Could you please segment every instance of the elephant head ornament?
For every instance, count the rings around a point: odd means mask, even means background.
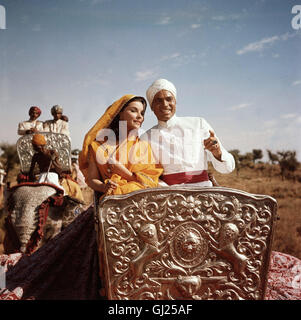
[[[9,213],[6,226],[9,222],[19,243],[13,245],[7,231],[6,252],[9,253],[19,251],[23,253],[28,253],[28,247],[35,233],[39,232],[40,236],[34,245],[34,250],[36,250],[56,235],[70,223],[74,220],[78,213],[82,211],[83,202],[68,196],[60,196],[60,204],[54,204],[50,200],[58,196],[57,191],[54,187],[46,184],[22,184],[13,189],[8,199],[8,203]],[[44,215],[41,222],[41,214]],[[47,210],[44,213],[40,210]]]

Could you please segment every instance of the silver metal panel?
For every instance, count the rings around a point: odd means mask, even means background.
[[[59,155],[59,160],[62,165],[63,171],[68,171],[71,167],[71,142],[68,136],[64,134],[56,133],[45,132],[41,133],[45,136],[47,143],[47,149],[53,149],[57,151]],[[28,135],[21,136],[18,140],[16,145],[21,167],[21,171],[24,173],[28,173],[30,169],[31,161],[34,152],[31,141],[32,141],[33,134],[26,134]]]
[[[120,196],[109,196],[99,203],[96,219],[98,223],[101,272],[105,278],[106,290],[105,294],[108,299],[162,299],[166,300],[187,299],[214,300],[231,299],[263,299],[266,287],[270,253],[277,208],[276,200],[268,196],[251,194],[237,190],[219,187],[210,188],[182,187],[169,187],[143,190]]]

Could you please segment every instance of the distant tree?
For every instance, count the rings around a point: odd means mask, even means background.
[[[278,162],[279,161],[278,156],[278,155],[274,153],[270,150],[267,150],[268,156],[271,163],[272,164],[274,164]]]
[[[249,152],[248,152],[245,154],[240,156],[240,161],[241,167],[245,167],[254,168],[254,166],[253,153]]]
[[[255,164],[256,160],[262,159],[263,155],[263,153],[261,149],[254,149],[252,150],[253,156],[253,160]]]
[[[1,158],[5,161],[4,162],[5,169],[7,173],[15,167],[15,165],[20,163],[19,160],[19,158],[17,153],[16,144],[2,143],[0,145],[0,149],[2,150]]]
[[[280,151],[277,152],[278,158],[278,164],[279,162],[281,172],[282,180],[286,177],[288,177],[288,173],[291,172],[294,176],[294,173],[297,169],[299,165],[299,163],[297,160],[296,155],[296,151],[283,151],[279,152]]]
[[[253,153],[249,152],[248,152],[244,155],[243,156],[243,160],[252,161],[253,161]]]

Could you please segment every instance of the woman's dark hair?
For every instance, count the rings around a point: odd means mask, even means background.
[[[119,136],[119,128],[120,114],[131,102],[135,101],[139,101],[143,104],[144,108],[144,112],[146,110],[147,104],[146,100],[143,97],[137,96],[135,97],[134,97],[125,103],[121,110],[120,111],[115,117],[111,123],[109,127],[111,129],[114,131],[116,137],[118,138]]]

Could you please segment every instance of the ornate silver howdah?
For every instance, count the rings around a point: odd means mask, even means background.
[[[275,200],[268,196],[250,194],[242,191],[220,187],[208,188],[184,187],[172,187],[141,190],[126,195],[106,197],[97,208],[100,256],[101,272],[105,280],[105,294],[108,299],[162,299],[166,300],[187,299],[213,300],[230,299],[263,299],[266,286],[273,231],[276,218],[277,204]]]
[[[71,164],[71,141],[67,135],[58,133],[42,132],[45,137],[47,142],[47,146],[45,146],[49,149],[53,149],[57,151],[59,155],[59,160],[61,164],[64,172],[70,170]],[[34,152],[31,141],[32,141],[33,134],[27,134],[19,138],[16,145],[21,167],[21,171],[24,173],[28,173],[30,169],[31,161]]]

